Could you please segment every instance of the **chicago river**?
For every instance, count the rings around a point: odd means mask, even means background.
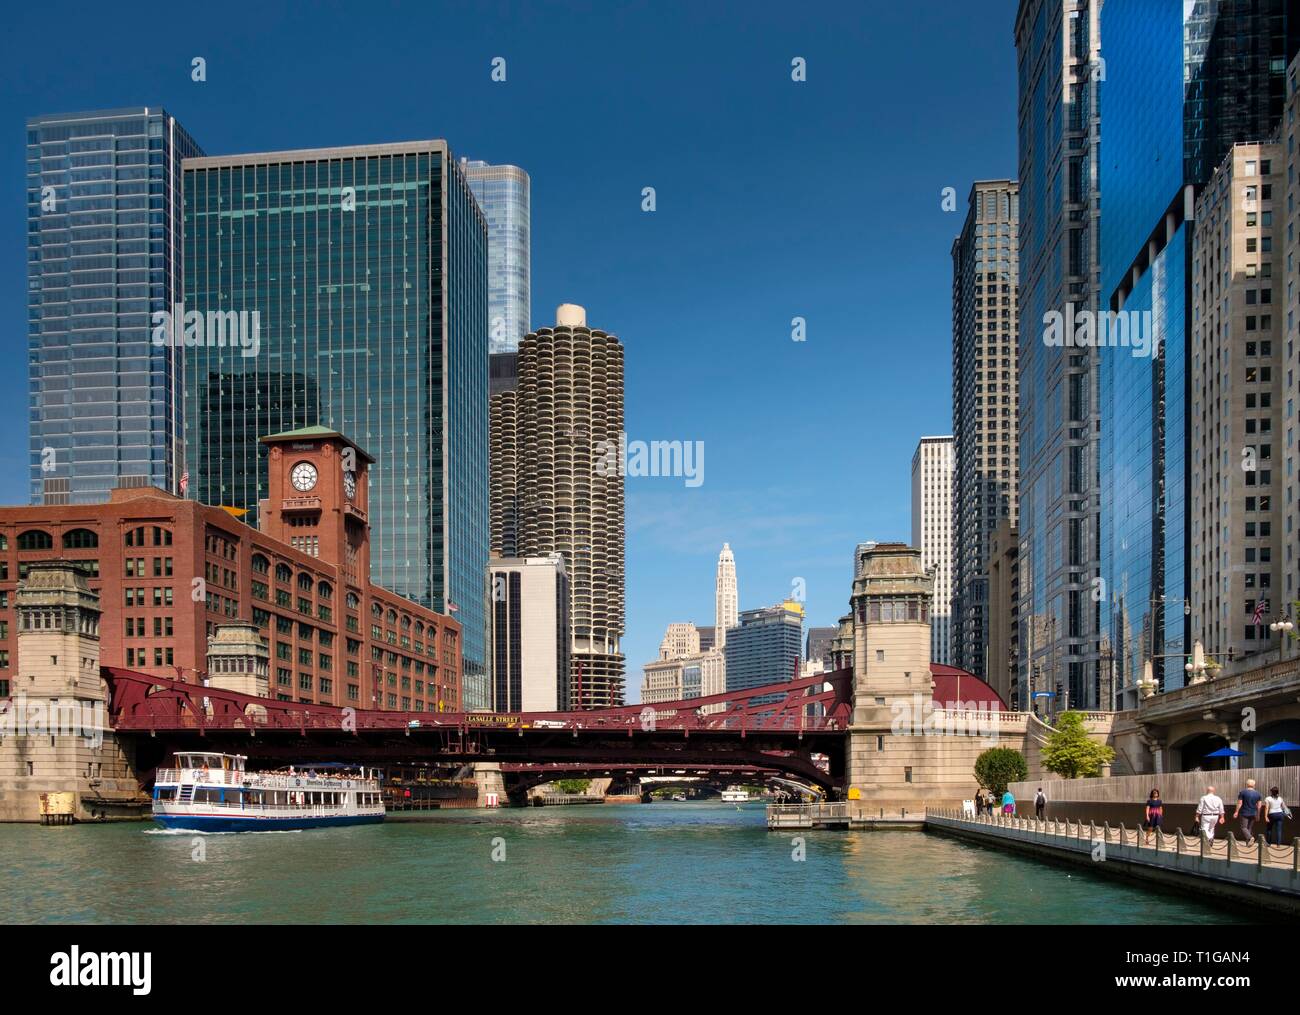
[[[684,923],[951,924],[964,923],[1229,923],[1243,919],[1234,911],[1091,874],[920,832],[768,832],[762,804],[732,805],[692,802],[436,812],[428,820],[305,832],[211,835],[164,831],[149,823],[0,826],[0,850],[10,865],[0,915],[5,923]]]

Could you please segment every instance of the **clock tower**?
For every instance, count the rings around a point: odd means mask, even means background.
[[[269,535],[309,555],[339,567],[344,581],[359,588],[369,582],[368,467],[375,460],[348,438],[326,427],[314,426],[261,438],[269,451],[268,496],[260,511],[261,529]]]

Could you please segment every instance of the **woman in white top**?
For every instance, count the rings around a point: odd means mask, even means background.
[[[1268,823],[1268,843],[1275,845],[1282,845],[1282,834],[1284,820],[1293,816],[1282,798],[1278,786],[1270,787],[1269,795],[1263,800]]]

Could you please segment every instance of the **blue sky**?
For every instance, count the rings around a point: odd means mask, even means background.
[[[166,5],[24,5],[11,12],[0,46],[0,237],[0,332],[12,366],[0,376],[0,504],[25,502],[27,421],[24,119],[33,114],[135,105],[163,105],[213,154],[445,137],[458,155],[520,165],[532,175],[532,325],[547,325],[562,301],[586,305],[590,325],[618,334],[626,348],[627,431],[630,439],[704,441],[704,483],[689,489],[680,478],[627,479],[628,700],[639,697],[640,665],[653,657],[667,622],[712,623],[714,566],[724,540],[735,551],[742,610],[778,602],[803,578],[810,624],[831,624],[846,608],[855,542],[910,537],[910,461],[919,435],[950,432],[950,252],[972,180],[1016,175],[1015,0],[809,3],[695,1],[687,3],[418,3]],[[941,189],[957,189],[959,211],[941,211]],[[191,81],[191,59],[207,60],[207,82]],[[807,60],[807,82],[790,80],[795,56]],[[655,187],[657,211],[642,212],[642,188]],[[807,320],[806,342],[791,341],[793,317]],[[506,82],[490,79],[495,56],[506,59]]]

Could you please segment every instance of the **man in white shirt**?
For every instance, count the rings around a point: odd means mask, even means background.
[[[1217,826],[1225,821],[1225,806],[1223,801],[1215,792],[1215,787],[1209,785],[1205,794],[1199,801],[1196,812],[1202,834],[1208,839],[1214,840]]]

